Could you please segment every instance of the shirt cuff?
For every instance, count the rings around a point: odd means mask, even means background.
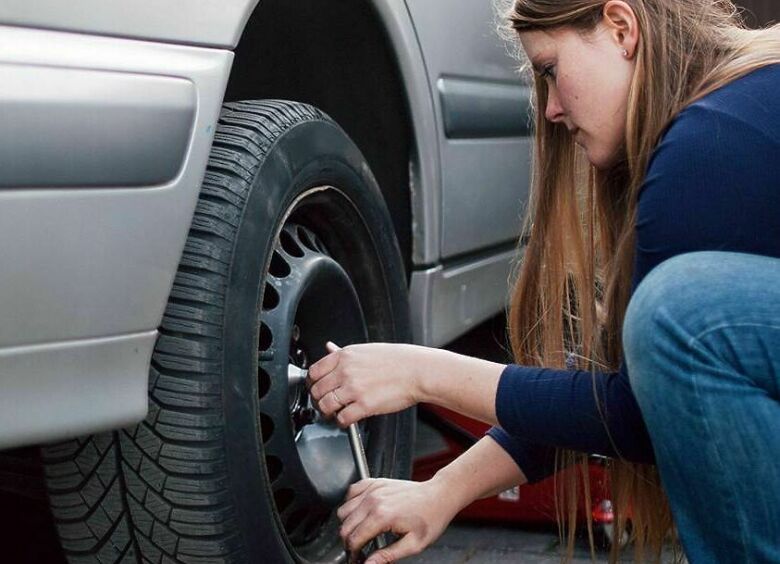
[[[555,473],[555,448],[548,445],[539,445],[514,437],[499,427],[493,427],[485,433],[498,443],[512,458],[525,475],[529,484],[538,482]]]

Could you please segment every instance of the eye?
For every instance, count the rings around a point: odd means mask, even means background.
[[[540,75],[543,79],[549,78],[556,81],[556,68],[554,64],[549,64],[544,67]]]

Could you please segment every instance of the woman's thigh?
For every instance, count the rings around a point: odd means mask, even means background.
[[[780,562],[780,292],[780,259],[736,253],[704,252],[677,256],[654,269],[637,288],[626,314],[623,337],[630,381],[653,442],[657,461],[688,558],[693,562]]]

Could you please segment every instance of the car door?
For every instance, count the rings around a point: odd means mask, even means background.
[[[406,0],[422,50],[437,117],[442,169],[441,255],[444,260],[510,242],[517,238],[529,186],[530,170],[529,87],[521,81],[516,69],[517,63],[508,53],[507,45],[496,32],[496,18],[491,0]]]

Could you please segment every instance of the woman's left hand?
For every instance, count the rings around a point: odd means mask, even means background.
[[[366,560],[366,564],[384,564],[419,553],[439,537],[456,514],[459,508],[453,501],[454,496],[443,490],[443,485],[434,478],[425,482],[418,482],[384,479],[366,479],[352,485],[348,491],[346,501],[336,512],[342,523],[340,535],[349,551],[354,555],[367,543],[382,533],[391,532],[400,536],[399,540],[385,548],[376,551]]]
[[[348,345],[341,349],[329,341],[326,345],[328,354],[309,367],[307,383],[311,397],[319,411],[327,418],[336,417],[338,424],[344,427],[368,417],[398,412],[419,403],[432,403],[493,425],[497,424],[495,401],[499,381],[506,365],[458,354],[447,350],[402,343],[369,343]]]
[[[413,345],[389,343],[372,343],[349,345],[342,349],[329,341],[326,346],[329,353],[310,367],[308,380],[311,396],[320,412],[327,418],[336,417],[339,425],[345,427],[367,417],[397,412],[412,406],[421,401],[417,375],[430,361],[430,357],[437,354],[437,350]]]

